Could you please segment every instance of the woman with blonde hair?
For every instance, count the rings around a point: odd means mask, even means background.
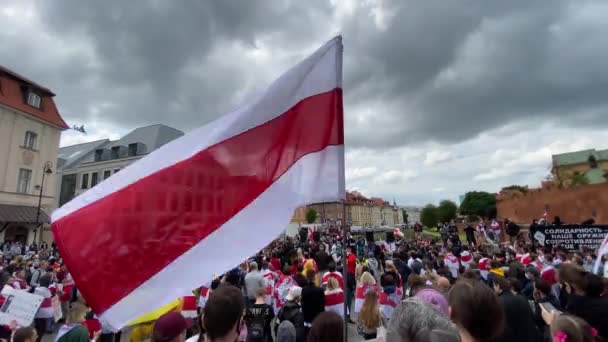
[[[376,279],[368,272],[363,272],[359,280],[359,284],[362,285],[368,286],[372,286],[376,285]]]
[[[378,296],[379,292],[380,292],[375,279],[369,272],[364,272],[361,276],[355,294],[355,313],[360,312],[362,306],[365,298],[365,294],[369,291],[374,291]]]
[[[77,301],[72,303],[66,319],[66,323],[61,327],[55,341],[60,342],[83,341],[89,341],[90,337],[88,329],[82,324],[88,311],[87,307],[83,302]],[[100,330],[94,334],[93,341],[97,340],[101,332]]]
[[[375,339],[377,336],[378,328],[383,326],[382,317],[378,300],[378,294],[374,291],[370,290],[365,293],[365,298],[362,305],[361,310],[358,316],[357,327],[357,332],[366,340]]]
[[[332,311],[340,315],[343,315],[344,298],[344,292],[340,287],[337,279],[332,277],[328,279],[327,284],[327,288],[325,291],[325,311]]]

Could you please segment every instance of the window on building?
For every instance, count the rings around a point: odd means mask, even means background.
[[[111,159],[118,159],[119,157],[119,147],[117,146],[111,148]]]
[[[87,173],[83,174],[82,173],[81,180],[81,189],[87,189],[89,186],[89,174]]]
[[[137,144],[135,143],[128,145],[128,155],[129,157],[136,156],[137,154]]]
[[[95,149],[94,161],[101,161],[103,157],[103,149],[97,149],[96,151]]]
[[[93,186],[97,185],[98,181],[98,176],[99,176],[98,172],[95,172],[91,174],[91,187],[95,187]]]
[[[36,145],[37,138],[37,134],[31,131],[27,131],[25,135],[24,144],[23,146],[26,148],[30,149],[34,149]]]
[[[17,192],[22,193],[29,193],[32,175],[32,170],[26,169],[21,168],[20,170],[19,168],[18,183]]]
[[[41,99],[40,95],[30,91],[28,94],[27,100],[27,104],[36,108],[40,108],[41,100]]]
[[[112,173],[111,170],[106,170],[105,172],[104,170],[103,177],[104,180],[110,177]]]
[[[114,169],[114,174],[119,172],[121,170],[119,169]]]

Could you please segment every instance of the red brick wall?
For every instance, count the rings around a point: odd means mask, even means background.
[[[595,220],[596,224],[604,224],[608,223],[608,183],[603,184],[589,185],[566,189],[557,189],[559,188],[531,190],[525,194],[520,193],[507,195],[498,197],[497,208],[499,218],[509,218],[518,223],[526,224],[531,222],[533,218],[539,219],[547,207],[548,217],[551,221],[556,216],[560,216],[562,223],[577,223],[592,218]]]

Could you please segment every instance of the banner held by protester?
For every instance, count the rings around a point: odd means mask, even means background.
[[[556,226],[553,225],[549,226],[539,226],[533,237],[541,245],[560,246],[570,251],[574,251],[578,250],[582,247],[592,249],[597,249],[601,244],[608,231],[608,225],[564,225]]]

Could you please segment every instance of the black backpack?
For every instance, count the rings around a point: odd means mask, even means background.
[[[266,319],[269,310],[269,306],[265,305],[261,312],[252,316],[251,320],[247,328],[247,342],[259,342],[266,341],[266,328],[265,330],[266,323]]]

